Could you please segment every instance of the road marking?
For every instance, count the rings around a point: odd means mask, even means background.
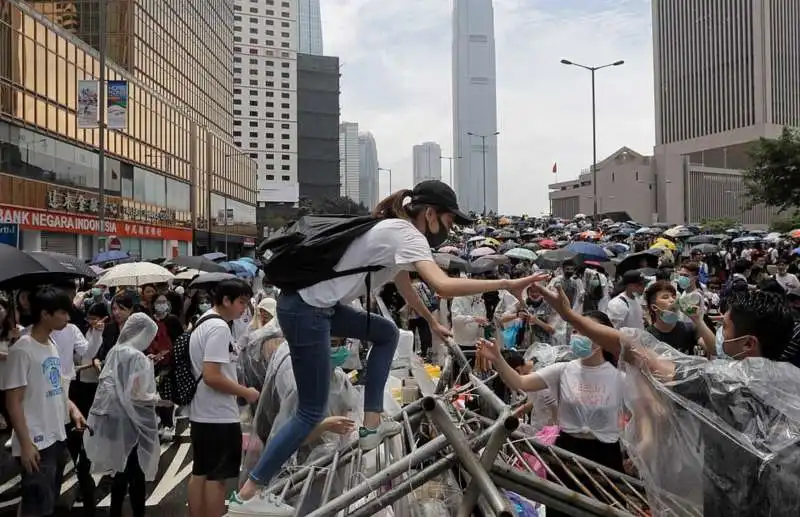
[[[180,444],[179,448],[167,469],[164,473],[153,491],[147,501],[147,506],[154,506],[160,503],[163,499],[166,496],[182,482],[187,475],[179,476],[179,471],[189,451],[190,444]],[[190,461],[190,466],[193,464]]]

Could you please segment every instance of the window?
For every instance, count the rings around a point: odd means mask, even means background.
[[[281,156],[281,159],[284,160],[289,160],[290,158],[290,156],[285,154]]]
[[[239,67],[234,67],[233,70],[234,73],[241,73],[242,69]]]
[[[252,34],[258,34],[258,32],[257,28],[251,27],[249,31]]]
[[[258,14],[258,9],[253,7],[252,6],[249,10],[250,13],[254,14]]]
[[[282,129],[288,129],[290,128],[290,124],[282,123],[281,126]]]
[[[285,92],[281,94],[281,97],[285,99],[289,99],[290,98],[290,94]]]
[[[270,132],[266,133],[265,137],[268,138],[274,138],[274,133],[268,133]]]
[[[234,137],[240,137],[241,135],[241,131],[234,131],[233,134]]]
[[[286,89],[290,88],[290,84],[288,83],[281,83],[281,87]]]
[[[268,8],[266,12],[267,16],[274,16],[274,10],[269,9]]]
[[[283,181],[290,181],[291,177],[287,175],[283,175],[282,178]]]
[[[249,94],[252,95],[258,95],[258,91],[256,90],[249,90]]]
[[[258,49],[256,48],[253,48],[249,49],[249,54],[253,55],[257,55],[258,53]]]
[[[258,39],[256,38],[249,38],[249,43],[254,45],[258,44]]]
[[[258,112],[256,111],[250,111],[249,114],[250,117],[256,117],[258,116]]]
[[[256,75],[258,74],[258,70],[256,69],[250,69],[249,72],[250,75]]]
[[[274,41],[272,40],[266,40],[265,45],[269,47],[274,47]]]
[[[274,154],[267,154],[266,157],[268,159],[274,159]]]
[[[282,62],[281,65],[284,68],[288,68],[290,67],[290,63],[286,62]]]
[[[281,42],[281,47],[284,48],[289,48],[289,42]]]
[[[281,27],[285,28],[289,28],[290,26],[291,25],[287,22],[281,22]]]
[[[267,143],[266,146],[267,149],[274,149],[274,144],[272,143]]]
[[[258,123],[257,121],[250,121],[249,124],[250,127],[257,127]]]
[[[284,109],[288,109],[290,108],[290,104],[288,103],[282,103],[281,106]]]
[[[234,126],[241,126],[241,121],[239,120],[235,120],[234,122]]]
[[[233,110],[233,114],[236,115],[241,115],[241,110]]]
[[[273,112],[267,112],[265,116],[268,118],[275,118],[275,116]]]
[[[267,180],[270,181],[274,181],[275,177],[274,175],[267,174],[266,177]]]
[[[258,80],[254,80],[253,79],[249,80],[249,85],[254,86],[258,86],[259,83]]]
[[[282,165],[281,168],[284,171],[289,171],[290,169],[290,165]]]
[[[265,125],[266,128],[274,128],[274,124],[271,122],[266,122]]]
[[[250,142],[249,144],[249,148],[256,148],[258,147],[258,143],[256,142]]]
[[[266,71],[266,76],[268,77],[272,77],[274,76],[274,72],[269,70]]]
[[[251,153],[250,152],[249,157],[253,159],[257,159],[258,158],[258,154],[256,153]]]
[[[281,75],[282,78],[286,78],[286,79],[290,78],[290,74],[286,72],[282,72]]]
[[[237,56],[238,57],[234,57],[234,63],[241,63],[241,58]]]
[[[281,147],[282,150],[290,150],[290,145],[288,144],[282,144]]]
[[[282,31],[281,36],[285,38],[289,38],[290,36],[291,35],[287,32],[283,32]]]
[[[236,98],[233,100],[233,104],[236,105],[240,105],[241,103],[241,99]]]
[[[241,94],[241,89],[234,89],[233,91],[235,95],[237,94]]]
[[[286,134],[282,134],[281,137],[281,139],[285,140],[289,140],[290,139],[290,135]]]
[[[256,100],[251,100],[248,105],[257,107],[258,105],[258,101]]]
[[[282,113],[284,114],[281,114],[281,118],[287,120],[290,118],[290,115],[286,113]]]
[[[258,133],[256,132],[250,132],[249,135],[252,138],[256,138],[258,137]],[[234,136],[236,136],[235,133]]]
[[[258,59],[256,58],[250,58],[249,60],[249,64],[256,65],[258,64]]]
[[[265,166],[267,170],[274,170],[274,165],[272,164],[266,164],[266,166]]]

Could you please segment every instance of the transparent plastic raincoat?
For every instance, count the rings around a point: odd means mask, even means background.
[[[454,298],[451,306],[451,311],[454,339],[457,344],[462,345],[472,345],[480,338],[484,337],[483,330],[481,326],[477,323],[476,318],[486,318],[486,307],[481,295],[473,295],[469,296],[463,296]]]
[[[645,332],[623,328],[621,367],[626,373],[623,387],[628,420],[623,437],[626,447],[648,489],[648,498],[654,515],[671,515],[670,511],[683,506],[695,507],[702,515],[771,516],[800,515],[800,370],[788,363],[759,358],[706,360],[700,357],[683,355]],[[674,364],[674,373],[654,366]]]
[[[117,343],[111,348],[99,378],[98,388],[86,423],[94,430],[94,436],[86,435],[84,439],[86,454],[91,461],[93,471],[100,473],[124,471],[129,454],[136,446],[139,463],[148,481],[154,481],[158,467],[160,451],[155,405],[158,400],[152,361],[142,353],[152,342],[157,332],[157,324],[147,314],[137,313],[130,316],[121,330]]]
[[[546,426],[557,425],[557,402],[549,389],[544,389],[536,392],[528,393],[528,400],[532,403],[531,420],[531,426],[535,432]],[[568,362],[576,358],[569,346],[555,346],[543,343],[535,343],[525,351],[524,359],[534,361],[534,371],[537,372],[547,366],[561,362]]]

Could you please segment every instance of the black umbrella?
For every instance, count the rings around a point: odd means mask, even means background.
[[[74,256],[55,252],[42,251],[38,252],[24,252],[42,265],[49,273],[60,273],[72,276],[77,276],[89,278],[94,278],[98,276],[91,267],[82,260]]]
[[[54,260],[49,262],[47,267],[38,260],[32,256],[12,246],[0,243],[0,262],[3,266],[0,270],[0,290],[12,290],[59,282],[83,276],[88,276],[76,272]]]
[[[554,270],[560,267],[565,260],[574,260],[578,258],[578,254],[563,248],[562,249],[552,250],[547,250],[540,253],[535,262],[536,265],[543,269]]]
[[[703,243],[705,244],[700,244],[695,246],[691,248],[691,252],[699,251],[700,253],[707,254],[713,254],[719,252],[719,247],[716,245],[708,243]]]
[[[616,274],[620,276],[629,270],[635,269],[639,269],[643,267],[652,268],[657,268],[658,266],[659,256],[650,250],[641,252],[631,254],[622,258],[617,261],[616,270]]]
[[[706,235],[697,235],[689,238],[686,242],[693,245],[696,244],[702,244],[713,243],[715,239],[715,236],[704,234]]]
[[[482,257],[469,264],[469,272],[474,275],[486,274],[498,270],[499,266],[498,262],[493,260]]]
[[[236,279],[236,274],[214,272],[212,273],[202,273],[192,280],[192,281],[189,285],[190,288],[207,288],[225,280]]]
[[[222,273],[226,272],[225,267],[216,262],[210,260],[204,256],[180,256],[170,259],[165,265],[173,265],[183,267],[190,269],[196,269],[203,272],[216,273]]]
[[[445,253],[434,253],[433,256],[435,262],[440,268],[446,271],[461,271],[466,272],[468,269],[468,262],[460,257]]]

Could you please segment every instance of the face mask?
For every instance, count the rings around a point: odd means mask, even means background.
[[[566,279],[568,279],[572,277],[574,273],[571,271],[564,271],[563,276]]]
[[[171,308],[169,303],[158,303],[154,305],[154,309],[156,313],[162,315],[167,314],[170,310]]]
[[[749,336],[744,336],[727,340],[724,339],[724,336],[721,325],[716,331],[715,342],[716,354],[718,359],[735,360],[744,353],[742,352],[738,353],[733,356],[729,356],[725,351],[724,344],[742,339]]]
[[[210,303],[204,302],[205,303],[200,303],[198,306],[200,312],[203,313],[204,313],[212,308],[211,307]]]
[[[349,349],[345,346],[341,346],[332,349],[331,354],[331,362],[333,367],[341,367],[345,363],[349,356]]]
[[[590,289],[591,288],[596,288],[601,286],[601,283],[598,277],[592,277],[589,282]]]
[[[96,287],[91,289],[91,296],[96,298],[101,296],[103,293],[102,289]]]
[[[691,283],[691,279],[689,277],[681,275],[677,279],[677,284],[679,288],[684,290],[690,287]]]
[[[587,358],[592,355],[593,351],[592,343],[590,339],[584,336],[578,335],[574,335],[570,340],[570,347],[573,353],[577,358],[582,359]]]
[[[431,248],[436,248],[443,244],[447,239],[449,235],[449,231],[444,224],[441,219],[437,217],[437,219],[439,226],[439,230],[435,233],[431,232],[429,226],[425,232],[425,236]]]
[[[678,321],[679,317],[677,312],[667,310],[663,310],[656,308],[656,312],[657,311],[662,322],[668,325],[675,325]]]

